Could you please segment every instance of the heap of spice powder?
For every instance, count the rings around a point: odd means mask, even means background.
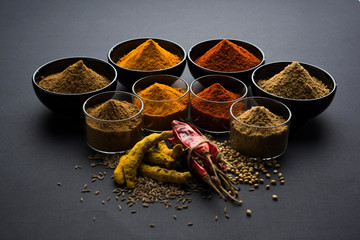
[[[193,107],[202,112],[217,118],[221,118],[230,119],[230,113],[229,109],[232,103],[231,101],[235,100],[241,97],[240,95],[232,92],[223,87],[220,83],[214,83],[196,95],[201,98],[193,98],[191,103]],[[203,99],[219,102],[225,102],[220,104],[218,103],[206,101],[202,100]]]
[[[124,68],[143,71],[148,71],[159,70],[169,68],[178,64],[181,60],[177,55],[170,52],[161,47],[158,43],[151,39],[149,39],[143,43],[133,50],[118,60],[117,64]]]
[[[261,127],[267,127],[276,126],[280,125],[285,122],[284,118],[273,113],[269,110],[266,108],[262,106],[255,106],[250,109],[244,112],[237,116],[237,119],[242,122],[247,124],[250,125]],[[264,128],[250,128],[246,127],[241,131],[244,133],[250,135],[260,135],[264,136],[264,135],[273,133],[278,132],[279,128],[274,128],[269,131]],[[283,125],[280,129],[281,130],[283,130],[287,128],[287,126]]]
[[[131,148],[135,143],[141,139],[141,127],[142,119],[141,115],[134,116],[140,111],[135,105],[126,101],[122,101],[111,99],[105,102],[86,109],[86,112],[91,116],[97,118],[95,119],[88,117],[86,117],[87,136],[88,144],[94,148],[99,150],[111,152],[117,152],[120,150],[126,150]],[[120,120],[127,119],[123,121],[100,121],[99,119],[106,120]]]
[[[180,88],[174,88],[167,85],[158,83],[155,83],[145,89],[138,92],[138,95],[143,98],[144,106],[143,114],[148,115],[162,117],[168,115],[185,110],[187,107],[187,97],[179,98],[184,95],[185,91]],[[172,100],[178,98],[178,100],[174,101],[161,101],[164,100]],[[158,100],[156,101],[147,101],[149,100]]]
[[[244,48],[233,43],[228,40],[224,39],[217,44],[209,50],[206,53],[195,60],[195,63],[205,68],[217,71],[228,72],[232,72],[243,71],[254,67],[260,64],[261,60]]]
[[[119,120],[129,118],[137,114],[139,110],[138,109],[135,105],[129,102],[125,101],[121,101],[113,99],[110,99],[105,102],[97,105],[91,108],[88,108],[86,111],[93,117],[105,120]]]
[[[234,120],[231,122],[232,128],[230,133],[231,147],[236,150],[245,155],[253,157],[274,157],[280,155],[285,149],[287,142],[287,136],[288,126],[282,123],[286,121],[284,118],[273,113],[268,109],[263,106],[253,106],[252,108],[241,113],[236,117],[240,122]]]
[[[293,62],[287,66],[279,73],[267,80],[260,80],[258,83],[259,86],[266,91],[275,95],[282,97],[294,99],[313,99],[322,97],[328,94],[330,90],[326,85],[315,77],[311,77],[308,71],[302,66],[297,62]]]
[[[43,88],[50,91],[58,93],[70,94],[74,94],[83,93],[94,91],[102,88],[106,86],[110,83],[110,80],[103,76],[97,73],[93,70],[87,67],[81,59],[61,72],[44,77],[39,81],[38,85]]]

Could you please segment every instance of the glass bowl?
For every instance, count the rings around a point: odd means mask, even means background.
[[[171,130],[171,124],[172,120],[186,121],[188,117],[189,88],[189,86],[185,80],[176,76],[170,75],[151,75],[138,80],[134,84],[132,88],[133,93],[137,95],[144,103],[143,118],[144,116],[143,125],[145,130],[158,132],[160,131]],[[156,83],[166,85],[173,88],[180,89],[184,92],[181,96],[172,99],[166,100],[158,100],[150,99],[139,96],[139,92],[151,86]]]
[[[228,76],[224,75],[208,75],[199,78],[193,81],[190,86],[190,111],[191,121],[195,126],[201,130],[206,131],[212,133],[224,133],[229,132],[230,128],[229,122],[231,117],[230,112],[230,108],[233,103],[242,98],[247,96],[248,90],[245,84],[241,81],[233,77]],[[227,101],[214,101],[207,99],[199,97],[198,94],[215,83],[218,83],[227,90],[240,96],[240,97],[233,100]]]
[[[86,100],[83,105],[83,110],[85,117],[86,131],[87,143],[89,147],[96,151],[109,154],[120,153],[132,148],[142,137],[142,119],[143,103],[138,97],[131,93],[119,91],[110,91],[95,95]],[[127,118],[116,120],[106,120],[94,117],[89,114],[88,110],[111,99],[121,101],[125,101],[132,104],[136,101],[139,110],[132,116]]]
[[[281,156],[286,151],[288,139],[291,117],[291,113],[289,108],[284,104],[278,101],[272,99],[260,97],[249,97],[238,101],[232,105],[230,110],[232,118],[231,119],[230,142],[232,148],[238,151],[242,154],[252,158],[268,160]],[[282,118],[284,121],[278,125],[272,126],[266,126],[270,124],[264,124],[265,126],[260,126],[260,124],[251,125],[239,120],[238,117],[246,111],[259,106],[264,107],[274,114]],[[261,118],[259,113],[252,118]]]

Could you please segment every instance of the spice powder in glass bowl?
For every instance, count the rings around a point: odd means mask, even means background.
[[[171,124],[172,120],[177,120],[186,121],[187,117],[188,96],[185,91],[180,88],[174,88],[165,84],[158,83],[154,83],[148,87],[136,93],[140,96],[144,104],[144,108],[143,112],[144,118],[144,128],[154,131],[162,131],[171,129]],[[139,101],[134,101],[137,106]]]
[[[142,117],[139,113],[139,108],[130,102],[111,99],[105,102],[86,108],[86,112],[91,116],[86,116],[87,139],[89,146],[101,152],[120,152],[131,148],[142,137],[141,130]]]
[[[287,145],[288,129],[288,125],[283,123],[287,122],[284,118],[273,113],[264,106],[255,106],[235,117],[240,121],[233,120],[231,123],[230,140],[232,148],[247,156],[257,158],[272,158],[281,155],[285,150]]]

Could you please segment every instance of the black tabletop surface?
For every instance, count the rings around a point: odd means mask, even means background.
[[[76,1],[3,0],[0,5],[0,60],[1,87],[0,92],[1,132],[0,147],[0,239],[286,239],[359,239],[360,216],[359,111],[360,107],[358,98],[360,90],[359,78],[360,2],[356,0],[331,0],[297,1],[292,0],[252,1],[239,0],[207,1],[124,0],[113,1],[80,0]],[[145,209],[139,203],[129,209],[123,202],[123,210],[119,212],[112,191],[116,186],[110,178],[111,171],[102,167],[90,168],[88,155],[92,153],[86,144],[83,125],[70,119],[57,116],[40,103],[32,89],[31,76],[38,67],[54,59],[72,56],[88,56],[106,60],[108,50],[117,43],[129,39],[141,37],[165,38],[178,43],[186,50],[200,41],[220,38],[239,39],[253,43],[264,51],[267,63],[277,61],[300,61],[318,66],[329,72],[337,82],[338,90],[331,106],[319,116],[305,123],[291,136],[286,153],[279,160],[286,183],[267,190],[263,187],[253,192],[248,192],[248,186],[243,186],[239,197],[245,202],[240,207],[230,202],[225,202],[215,197],[209,200],[200,199],[200,195],[193,194],[193,200],[188,209],[179,211],[172,207],[166,210],[163,204],[154,204]],[[104,180],[91,183],[91,174],[104,170],[109,172]],[[86,182],[91,189],[100,191],[99,195],[79,193]],[[189,83],[194,80],[187,67],[182,76]],[[251,209],[253,213],[251,217],[246,216],[245,209]],[[224,217],[224,206],[230,215],[229,219]],[[278,194],[278,202],[271,199],[272,194]],[[75,169],[75,165],[82,165],[83,169]],[[138,210],[136,214],[131,214],[130,209]],[[150,228],[148,224],[155,224],[156,228]],[[187,222],[193,222],[193,226],[187,226]],[[213,220],[217,214],[220,220]],[[108,196],[113,198],[106,202]]]

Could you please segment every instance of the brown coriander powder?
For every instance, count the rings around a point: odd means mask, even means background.
[[[282,97],[294,99],[314,99],[322,97],[330,93],[330,90],[323,82],[316,78],[311,76],[307,70],[297,62],[292,62],[290,65],[286,66],[284,70],[269,79],[265,80],[260,80],[258,83],[259,87],[272,94]]]
[[[253,157],[272,157],[280,155],[283,151],[287,143],[287,139],[288,127],[285,123],[285,119],[284,118],[273,113],[263,106],[253,106],[252,108],[236,116],[239,121],[233,120],[231,123],[232,128],[230,133],[231,147],[238,151],[242,154]]]
[[[142,138],[141,130],[142,116],[137,114],[139,110],[134,104],[126,101],[121,101],[114,99],[110,99],[92,107],[85,108],[88,114],[96,119],[86,116],[86,124],[88,144],[94,148],[109,152],[117,152],[123,149],[130,149],[134,144]],[[102,180],[102,176],[98,179]],[[107,121],[100,121],[105,120]]]
[[[81,59],[79,61],[71,65],[67,68],[61,72],[53,74],[48,76],[42,77],[38,84],[41,87],[47,90],[58,93],[71,94],[75,94],[89,92],[102,88],[106,86],[110,83],[110,80],[103,76],[97,73],[93,70],[87,67]]]

